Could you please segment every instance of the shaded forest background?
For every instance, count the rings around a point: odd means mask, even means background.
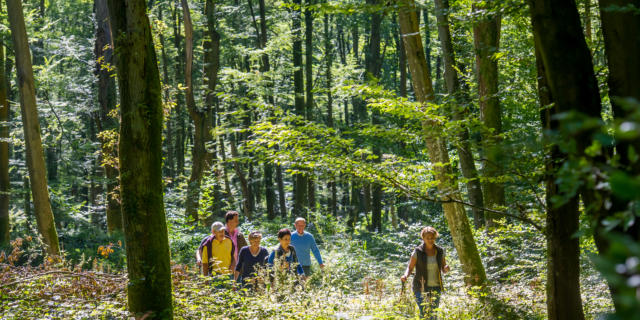
[[[637,202],[640,187],[638,159],[640,79],[640,1],[594,0],[567,1],[379,0],[356,1],[188,0],[124,2],[115,0],[27,1],[6,0],[2,2],[0,57],[0,270],[0,310],[8,318],[115,318],[154,311],[155,318],[203,318],[215,314],[229,318],[413,318],[413,296],[398,281],[422,226],[433,225],[440,231],[453,271],[447,278],[441,317],[447,319],[509,318],[592,319],[607,315],[613,319],[632,319],[640,310],[640,253]],[[263,230],[263,245],[276,245],[275,233],[299,216],[307,218],[329,266],[308,281],[314,285],[296,299],[282,300],[271,290],[245,299],[232,292],[211,290],[195,275],[193,252],[213,221],[221,220],[227,209],[241,212],[241,231]],[[143,297],[158,293],[156,302]]]

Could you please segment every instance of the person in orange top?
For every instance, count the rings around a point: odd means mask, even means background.
[[[225,230],[224,225],[220,222],[214,222],[211,227],[212,234],[204,238],[196,252],[196,261],[199,266],[202,266],[201,270],[203,275],[212,275],[216,274],[231,275],[233,274],[234,258],[234,245],[230,238],[225,236]]]

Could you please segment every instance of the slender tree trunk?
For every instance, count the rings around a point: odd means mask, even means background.
[[[427,65],[429,68],[429,70],[432,70],[431,57],[431,45],[430,32],[431,34],[430,28],[429,13],[427,9],[426,8],[422,10],[423,16],[424,25],[425,33],[425,54]],[[419,20],[419,15],[420,13],[418,10],[417,14]]]
[[[108,14],[107,0],[96,0],[94,3],[94,8],[96,20],[96,39],[94,51],[98,60],[96,63],[96,73],[98,80],[98,101],[100,106],[100,110],[97,119],[97,128],[100,133],[105,132],[101,136],[101,155],[104,165],[104,172],[106,180],[106,209],[107,231],[112,232],[116,231],[120,233],[123,229],[122,222],[122,214],[118,189],[119,183],[119,176],[117,158],[117,150],[112,148],[114,136],[105,131],[115,132],[118,127],[118,123],[116,119],[109,115],[117,105],[115,81],[112,73],[108,68],[113,62],[113,53],[112,49],[113,45],[111,29],[109,25]]]
[[[238,159],[239,155],[237,150],[235,134],[231,132],[230,142],[231,154],[234,159],[233,164],[236,175],[240,183],[242,195],[243,195],[243,211],[246,218],[250,220],[252,219],[252,212],[254,211],[253,204],[253,197],[250,191],[249,181],[247,179],[241,167],[240,163]]]
[[[400,25],[409,64],[416,99],[421,103],[425,104],[434,101],[434,93],[431,83],[430,74],[426,62],[420,36],[418,20],[415,11],[415,4],[413,0],[401,0],[399,10]],[[465,210],[458,202],[446,202],[442,204],[444,212],[465,276],[465,283],[482,286],[486,285],[486,275],[473,236]],[[442,136],[442,127],[437,123],[424,119],[422,124],[424,140],[425,139],[430,160],[434,165],[438,182],[438,190],[444,199],[460,199],[460,195],[455,181],[452,177],[452,172],[445,140]]]
[[[115,58],[120,94],[121,120],[119,150],[123,217],[127,258],[128,282],[127,290],[129,310],[138,317],[144,316],[153,319],[172,319],[172,290],[168,240],[163,198],[162,167],[162,93],[156,56],[144,0],[108,0],[109,13],[114,39],[116,57]]]
[[[449,10],[449,5],[448,0],[435,0],[435,9],[438,27],[439,38],[441,44],[444,63],[444,75],[447,92],[453,100],[452,115],[454,120],[460,121],[469,114],[466,105],[469,101],[468,97],[461,90],[458,75],[456,69],[456,64],[448,18]],[[467,181],[466,186],[470,201],[473,206],[472,210],[474,219],[474,224],[478,228],[484,225],[484,213],[482,209],[484,207],[482,191],[478,176],[472,151],[469,142],[469,134],[468,129],[464,126],[458,135],[457,151],[459,157],[461,170],[463,175]]]
[[[185,67],[186,103],[189,114],[194,123],[194,132],[192,154],[192,168],[187,189],[187,195],[185,212],[186,218],[193,222],[198,222],[199,219],[198,214],[201,182],[205,172],[211,167],[211,163],[213,156],[211,152],[207,149],[206,144],[212,141],[211,130],[211,122],[209,109],[212,105],[208,105],[201,109],[197,108],[195,101],[193,90],[192,71],[193,63],[193,28],[190,11],[187,0],[181,0],[183,11],[185,35]],[[207,15],[209,31],[210,47],[207,53],[207,59],[209,63],[207,73],[207,89],[210,96],[215,90],[219,62],[219,37],[215,30],[214,21],[208,21],[214,19],[213,14],[214,9],[212,3],[207,2],[207,9],[212,11]],[[211,102],[212,98],[208,96],[208,101]]]
[[[504,158],[500,146],[501,141],[500,136],[502,132],[502,113],[498,95],[498,65],[494,55],[499,49],[501,18],[499,13],[491,12],[480,18],[473,27],[476,58],[480,113],[482,122],[488,131],[483,137],[483,152],[484,160],[483,175],[489,179],[494,179],[502,174]],[[483,185],[485,207],[492,208],[505,205],[504,190],[504,184],[496,181],[488,181]],[[483,10],[496,10],[497,1],[488,1],[473,5],[477,13]],[[488,212],[487,217],[487,228],[494,228],[493,216]]]
[[[325,13],[324,16],[325,54],[325,73],[327,96],[327,125],[330,129],[334,127],[333,110],[333,98],[331,90],[332,88],[332,75],[333,53],[333,49],[331,41],[332,37],[330,26],[331,15]],[[335,217],[337,214],[337,192],[335,176],[332,176],[328,184],[328,188],[330,192],[329,205],[329,210]]]
[[[168,176],[170,178],[167,184],[171,187],[171,183],[175,178],[175,162],[173,122],[171,120],[171,114],[170,112],[166,121],[166,133],[164,141],[167,149],[166,157],[166,161],[164,166]],[[162,32],[158,33],[161,50],[161,54],[163,77],[162,76],[163,90],[163,97],[166,104],[170,100],[168,86],[170,81],[169,74],[169,64],[166,51],[166,44],[164,36]],[[158,7],[158,20],[163,21],[163,11],[164,5],[160,4]]]
[[[294,0],[294,4],[299,7],[293,10],[292,26],[293,30],[293,53],[294,77],[295,111],[297,115],[306,118],[304,90],[303,68],[302,61],[302,45],[301,22],[301,0]],[[303,174],[294,174],[294,206],[292,214],[296,216],[306,217],[306,211],[305,206],[308,202],[307,194],[308,190],[308,184],[307,177]]]
[[[537,66],[547,84],[554,103],[548,110],[549,114],[543,117],[543,124],[562,134],[573,130],[566,127],[574,125],[572,120],[562,120],[553,115],[579,112],[596,119],[600,117],[601,106],[598,88],[589,51],[583,35],[578,12],[574,1],[529,0],[534,39],[542,63]],[[579,239],[573,236],[578,230],[579,213],[575,196],[551,180],[557,180],[551,175],[547,184],[547,197],[559,196],[567,200],[560,204],[548,200],[547,225],[548,256],[547,307],[549,319],[584,319],[580,294],[579,271]],[[576,141],[577,154],[564,154],[558,151],[556,146],[551,145],[548,169],[555,170],[568,161],[577,161],[585,155],[584,151],[591,143],[594,130],[583,130],[572,136],[565,136],[560,139]],[[539,88],[548,87],[543,82]],[[558,175],[557,171],[546,174]]]
[[[407,66],[406,55],[402,41],[399,29],[399,23],[396,17],[396,24],[398,24],[398,34],[396,40],[397,50],[398,56],[398,66],[400,75],[399,80],[399,94],[402,98],[407,96]]]
[[[592,39],[592,22],[591,13],[592,5],[591,0],[584,0],[584,23],[585,35],[587,42],[587,44],[591,43]],[[623,2],[625,4],[629,2],[627,1],[617,1],[619,2]],[[603,0],[599,2],[603,3]],[[637,9],[637,4],[636,7]]]
[[[7,93],[8,89],[7,84],[7,72],[5,70],[5,63],[4,42],[0,37],[0,247],[7,246],[10,241],[10,218],[9,214],[10,194],[9,159],[9,135],[10,107]],[[0,1],[0,12],[3,12],[2,5]]]
[[[178,89],[176,96],[176,101],[174,117],[176,125],[175,131],[176,131],[175,147],[174,149],[176,153],[176,174],[180,175],[184,173],[185,161],[185,123],[183,113],[183,98],[182,91]],[[174,45],[178,53],[176,72],[176,80],[184,78],[182,72],[185,67],[184,54],[182,51],[181,39],[182,39],[180,31],[181,27],[180,15],[178,13],[178,1],[176,1],[172,15],[174,39]]]
[[[284,182],[281,165],[277,165],[276,168],[276,181],[278,189],[278,197],[279,205],[280,217],[285,218],[287,214],[286,202],[285,195],[284,186]]]
[[[376,79],[380,77],[382,62],[382,58],[380,53],[381,41],[381,28],[383,17],[381,12],[374,12],[371,17],[371,23],[370,28],[371,32],[369,42],[369,51],[367,55],[365,64],[368,76],[372,79]],[[371,195],[371,229],[382,232],[382,186],[376,183],[368,184]],[[378,110],[374,108],[371,119],[373,125],[381,125],[382,121],[381,116]],[[382,151],[376,142],[373,147],[373,153],[376,157],[374,162],[381,162]],[[368,0],[367,3],[378,8],[382,3],[378,0]]]
[[[46,250],[49,255],[60,255],[58,238],[48,192],[45,163],[40,133],[40,127],[35,95],[35,89],[31,59],[24,20],[22,5],[20,0],[7,0],[7,6],[11,32],[14,45],[20,97],[21,110],[26,148],[26,156],[38,228],[46,246]]]

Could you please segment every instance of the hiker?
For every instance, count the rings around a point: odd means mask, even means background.
[[[225,214],[225,235],[233,242],[234,246],[234,250],[233,254],[234,258],[234,263],[238,261],[238,254],[240,249],[248,245],[244,237],[238,228],[239,224],[239,212],[231,210]],[[233,271],[236,265],[232,265],[232,269]]]
[[[306,221],[303,217],[297,217],[294,223],[296,231],[291,236],[291,244],[295,249],[298,256],[298,260],[303,269],[304,273],[307,277],[311,275],[311,261],[310,252],[312,252],[321,269],[325,267],[319,250],[313,235],[305,231]]]
[[[233,271],[234,259],[233,255],[234,245],[232,241],[225,236],[225,230],[222,222],[214,222],[211,227],[212,234],[204,238],[196,252],[196,261],[198,266],[202,266],[202,274],[206,276],[211,275],[231,275]]]
[[[269,253],[266,248],[259,245],[262,237],[261,233],[257,231],[253,231],[248,235],[250,246],[246,246],[240,249],[238,256],[238,260],[234,274],[234,279],[236,282],[240,282],[242,287],[251,288],[255,287],[256,274],[258,266],[264,266]]]
[[[269,266],[275,266],[277,271],[285,270],[292,271],[291,267],[295,266],[297,275],[304,276],[304,271],[302,267],[298,262],[295,248],[290,245],[291,239],[291,231],[286,228],[283,229],[279,230],[278,235],[279,246],[272,251],[268,258],[268,262]]]
[[[421,319],[428,315],[430,319],[437,319],[434,313],[434,309],[438,307],[441,294],[443,290],[442,274],[449,271],[449,267],[446,263],[445,256],[443,248],[434,243],[439,234],[435,228],[431,226],[424,227],[420,234],[423,241],[419,246],[415,247],[405,272],[401,277],[401,281],[404,283],[412,272],[415,266],[416,272],[412,285],[417,304],[419,305]]]

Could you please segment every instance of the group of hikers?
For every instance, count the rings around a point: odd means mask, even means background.
[[[313,235],[306,231],[306,220],[301,217],[295,219],[293,233],[287,228],[280,229],[277,234],[279,245],[270,252],[260,244],[263,235],[258,231],[253,231],[248,235],[249,245],[238,227],[240,214],[236,211],[228,211],[225,216],[225,225],[221,222],[214,222],[211,227],[211,234],[204,238],[196,252],[196,261],[205,276],[216,276],[233,281],[233,288],[241,287],[250,290],[255,287],[259,268],[273,268],[290,275],[296,275],[303,280],[312,274],[311,263],[312,252],[320,267],[324,268],[323,260]],[[405,272],[400,279],[404,284],[415,268],[412,288],[422,318],[437,319],[433,311],[438,307],[443,287],[442,275],[450,270],[446,262],[444,249],[434,243],[439,234],[435,228],[429,226],[422,229],[420,235],[422,242],[414,249]]]

